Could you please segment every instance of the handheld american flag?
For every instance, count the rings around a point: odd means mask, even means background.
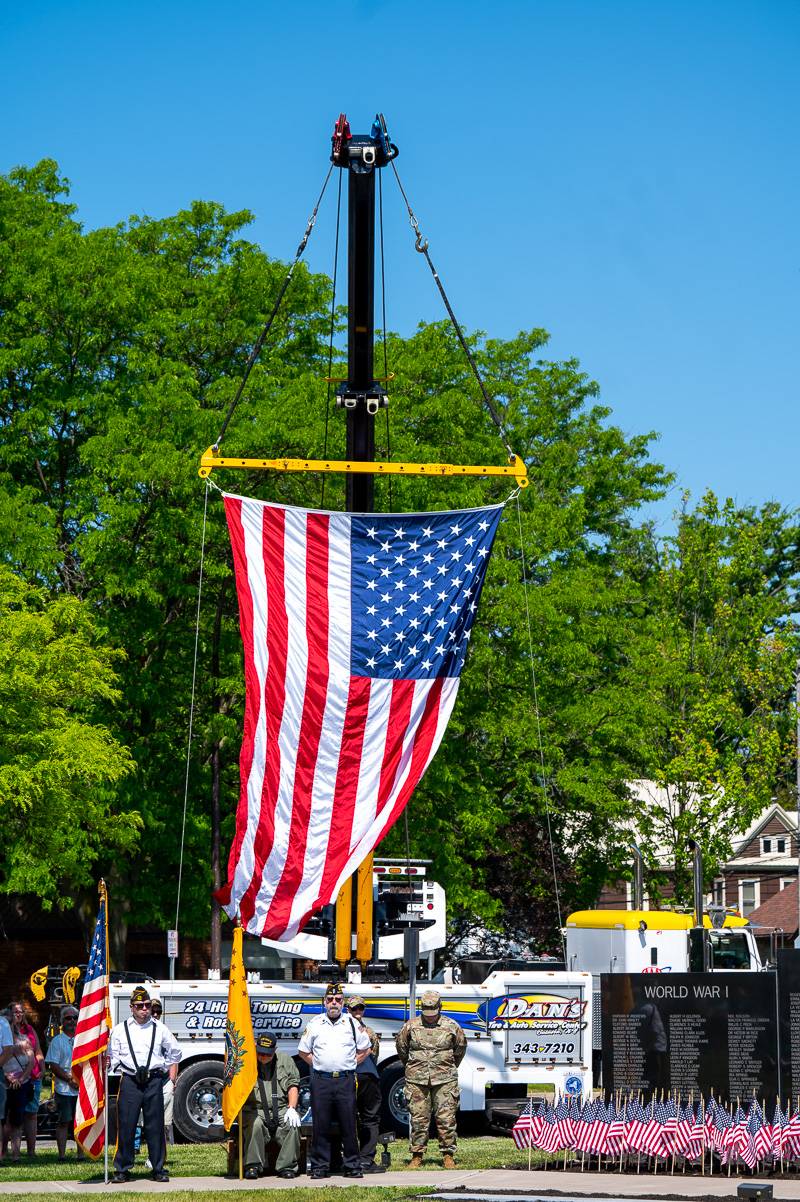
[[[74,1125],[76,1143],[93,1159],[97,1159],[103,1150],[105,1137],[105,1083],[103,1062],[108,1043],[109,1029],[106,914],[107,897],[104,883],[101,882],[98,914],[80,1003],[78,1019],[73,1045],[72,1072],[79,1086]]]
[[[314,911],[335,899],[340,887],[394,824],[437,750],[451,713],[502,505],[464,511],[398,515],[329,513],[292,508],[225,494],[225,506],[233,550],[244,652],[246,695],[236,832],[229,859],[228,884],[216,895],[232,917],[239,910],[243,927],[252,934],[276,940],[293,938]]]

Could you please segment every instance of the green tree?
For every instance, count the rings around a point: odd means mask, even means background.
[[[50,600],[45,591],[23,583],[7,566],[0,565],[0,794],[3,816],[0,887],[4,893],[36,893],[45,908],[73,903],[92,882],[97,864],[112,848],[115,854],[130,856],[136,849],[140,824],[135,814],[119,814],[116,805],[117,790],[134,765],[127,751],[98,717],[107,706],[115,706],[120,699],[114,667],[121,657],[99,644],[88,607],[69,595]]]
[[[683,508],[676,533],[655,550],[642,676],[649,684],[647,776],[661,789],[660,800],[642,809],[637,819],[646,846],[659,849],[675,867],[675,895],[684,905],[692,902],[690,839],[697,840],[703,852],[707,885],[730,853],[732,837],[743,831],[766,806],[792,768],[794,752],[793,678],[800,644],[795,618],[800,567],[798,515],[771,503],[759,507],[737,507],[731,499],[722,503],[709,491],[694,510]]]

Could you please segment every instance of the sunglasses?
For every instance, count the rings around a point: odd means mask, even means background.
[[[135,1002],[137,1003],[132,1003],[132,1007],[136,1009],[152,1009],[152,1002]]]
[[[326,1003],[333,1002],[339,1003],[343,1001],[343,995],[329,995],[324,998]]]

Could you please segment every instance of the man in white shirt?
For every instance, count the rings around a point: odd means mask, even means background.
[[[352,1178],[362,1178],[356,1120],[356,1068],[370,1053],[371,1047],[368,1035],[343,1009],[343,990],[339,984],[329,984],[324,999],[324,1013],[312,1018],[299,1041],[298,1054],[311,1068],[311,1102],[313,1129],[309,1176],[316,1179],[330,1176],[330,1130],[333,1114],[337,1115],[342,1141],[343,1175]]]
[[[71,1070],[74,1039],[79,1012],[74,1006],[65,1006],[61,1013],[61,1032],[55,1036],[49,1046],[45,1063],[53,1071],[55,1100],[57,1109],[57,1120],[55,1132],[59,1161],[66,1161],[66,1143],[73,1133],[75,1113],[78,1095],[78,1088],[73,1079]]]
[[[130,1004],[131,1017],[113,1028],[109,1043],[110,1071],[121,1075],[117,1107],[117,1149],[114,1161],[115,1172],[111,1183],[119,1184],[130,1180],[135,1157],[134,1142],[136,1126],[141,1112],[152,1169],[151,1178],[159,1182],[170,1181],[164,1166],[166,1153],[164,1122],[163,1083],[172,1066],[180,1061],[182,1052],[175,1038],[163,1024],[152,1017],[150,995],[144,987],[138,985],[132,992]]]

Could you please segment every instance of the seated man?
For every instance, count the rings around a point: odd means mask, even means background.
[[[272,1138],[280,1145],[276,1163],[276,1174],[282,1178],[293,1178],[299,1175],[298,1159],[300,1148],[300,1118],[296,1108],[299,1096],[299,1072],[293,1059],[287,1054],[276,1051],[276,1038],[268,1033],[256,1036],[256,1053],[258,1065],[257,1082],[240,1115],[246,1179],[256,1179],[267,1167],[267,1147]]]

